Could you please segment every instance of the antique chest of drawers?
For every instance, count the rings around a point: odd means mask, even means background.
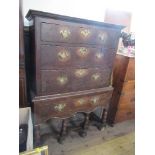
[[[135,115],[135,61],[134,57],[130,57],[118,54],[116,56],[115,64],[114,62],[113,81],[113,85],[114,89],[112,97],[111,102],[109,109],[107,118],[107,122],[112,125],[115,123],[120,122],[127,120],[134,119]]]
[[[97,106],[105,107],[102,114],[101,121],[105,123],[107,107],[111,97],[113,89],[111,85],[111,76],[113,64],[116,53],[121,30],[123,26],[114,25],[110,24],[82,19],[64,16],[48,13],[38,11],[30,10],[26,17],[30,22],[30,32],[31,40],[30,63],[31,69],[29,72],[29,82],[34,115],[35,141],[39,143],[39,125],[52,117],[57,118],[61,118],[63,121],[61,135],[62,138],[66,128],[66,119],[75,113],[82,112],[86,114],[86,118],[83,127],[83,131],[89,119],[89,112],[93,111]]]

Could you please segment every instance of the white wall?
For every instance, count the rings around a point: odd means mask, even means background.
[[[127,11],[131,12],[133,16],[133,6],[131,0],[130,1],[120,0],[23,0],[23,7],[24,19],[24,23],[27,27],[28,23],[29,22],[25,19],[25,15],[26,15],[29,9],[31,9],[48,12],[64,15],[75,17],[82,18],[99,21],[104,21],[104,16],[106,8],[114,9],[118,10]],[[134,29],[132,25],[131,28],[132,31]]]

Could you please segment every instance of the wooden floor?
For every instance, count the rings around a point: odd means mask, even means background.
[[[87,137],[83,138],[79,136],[77,132],[71,132],[67,138],[66,139],[64,144],[58,144],[56,138],[51,135],[53,134],[48,134],[47,131],[47,125],[46,127],[42,127],[43,141],[44,145],[48,145],[49,149],[49,155],[134,155],[134,122],[135,121],[131,120],[125,122],[116,124],[114,127],[108,127],[103,131],[98,131],[95,127],[91,126],[89,128],[87,135]],[[49,129],[48,132],[50,131]]]
[[[93,146],[81,149],[82,148],[78,148],[74,150],[67,153],[66,155],[134,155],[134,132],[131,133],[120,137],[115,138],[111,140],[105,141],[107,142],[103,142],[99,144],[96,144],[96,142]]]

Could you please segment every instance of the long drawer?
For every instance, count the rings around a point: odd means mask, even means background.
[[[58,117],[62,118],[69,117],[75,113],[78,112],[91,111],[97,107],[100,106],[105,106],[109,103],[112,93],[113,88],[112,87],[108,90],[107,91],[105,87],[104,89],[106,90],[96,90],[99,92],[95,92],[94,89],[92,92],[88,91],[78,92],[75,94],[72,93],[67,95],[63,94],[62,93],[60,97],[56,96],[48,99],[43,99],[35,100],[34,103],[34,113],[36,117],[37,121],[37,123],[47,120],[52,117]]]
[[[94,68],[77,68],[75,69],[71,68],[73,69],[59,70],[42,70],[41,73],[41,91],[42,95],[46,94],[52,94],[63,93],[67,92],[85,90],[99,88],[109,86],[110,84],[110,82],[111,70],[107,68],[108,69]]]
[[[83,46],[77,45],[79,46],[71,46],[59,44],[54,44],[50,45],[44,44],[46,45],[41,45],[40,52],[41,52],[40,57],[41,65],[41,69],[56,69],[72,67],[105,67],[112,67],[114,58],[115,58],[116,53],[114,49],[105,49],[100,47],[83,45]]]
[[[95,44],[102,45],[105,47],[112,47],[116,48],[117,42],[118,44],[119,32],[113,29],[108,28],[104,28],[82,24],[68,22],[56,20],[51,19],[51,20],[42,19],[42,21],[40,25],[41,37],[41,41],[48,42],[54,42],[54,43],[58,42],[62,43],[83,44]]]

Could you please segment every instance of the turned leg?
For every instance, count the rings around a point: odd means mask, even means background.
[[[103,130],[105,128],[106,124],[107,112],[106,108],[102,108],[102,110],[100,116],[98,116],[93,112],[90,113],[90,120],[95,121],[94,123],[93,121],[93,125],[97,127],[99,130]]]
[[[106,122],[107,114],[107,110],[104,108],[103,108],[101,116],[101,123],[98,127],[99,130],[104,130],[106,126]]]
[[[82,128],[84,129],[88,129],[89,119],[89,113],[86,113],[85,116],[85,120]]]
[[[107,112],[106,108],[105,110],[104,108],[102,114],[101,119],[102,123],[106,125]]]
[[[41,145],[41,141],[40,132],[40,125],[35,125],[34,128],[34,147],[37,147]]]
[[[60,133],[58,140],[58,141],[61,145],[65,139],[66,135],[67,127],[67,120],[65,119],[62,120],[62,125]]]
[[[100,130],[105,130],[103,129],[107,126],[106,125],[107,111],[106,108],[103,108],[100,116],[98,117],[96,114],[92,113],[91,114],[91,119],[96,121],[94,125]]]
[[[88,129],[89,119],[89,113],[85,113],[85,119],[83,124],[82,125],[82,129],[79,133],[79,134],[81,137],[85,137],[87,134],[86,130]]]

